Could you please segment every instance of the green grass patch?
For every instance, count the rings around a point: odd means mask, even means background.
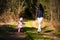
[[[25,32],[29,40],[54,40],[52,38],[46,35],[42,32],[38,33],[36,28],[30,27],[24,27]]]
[[[25,27],[33,27],[32,22],[31,20],[30,20],[26,22],[24,26]]]
[[[23,33],[26,33],[24,35],[28,35],[26,36],[26,40],[53,40],[53,38],[50,37],[50,36],[48,36],[46,34],[44,34],[44,32],[41,32],[39,33],[37,32],[37,29],[33,27],[33,25],[32,25],[32,21],[30,20],[25,23],[24,27],[23,27]],[[10,37],[10,35],[13,35],[14,34],[14,32],[17,32],[15,28],[16,27],[16,24],[15,23],[11,23],[11,25],[2,25],[2,27],[0,27],[0,38],[5,38],[8,39],[5,36],[7,36]],[[12,32],[13,34],[10,34],[10,35],[7,33]],[[46,30],[46,29],[43,29]],[[12,38],[15,39],[15,38]],[[59,34],[60,35],[60,34]],[[8,35],[9,35],[9,36]],[[14,37],[15,37],[15,36]],[[22,39],[23,39],[23,38]]]
[[[56,36],[60,37],[60,32],[54,32],[53,34]]]

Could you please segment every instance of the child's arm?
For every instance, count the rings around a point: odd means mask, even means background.
[[[22,22],[24,24],[27,22]]]

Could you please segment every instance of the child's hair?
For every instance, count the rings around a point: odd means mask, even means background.
[[[20,17],[20,21],[24,20],[22,19],[24,18]]]

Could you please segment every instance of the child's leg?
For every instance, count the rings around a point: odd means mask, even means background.
[[[20,31],[23,32],[23,28],[21,28]]]
[[[20,28],[18,28],[18,32],[20,32]]]

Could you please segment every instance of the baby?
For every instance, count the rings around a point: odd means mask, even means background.
[[[18,31],[19,33],[22,29],[24,23],[23,22],[23,18],[21,17],[18,22]]]

